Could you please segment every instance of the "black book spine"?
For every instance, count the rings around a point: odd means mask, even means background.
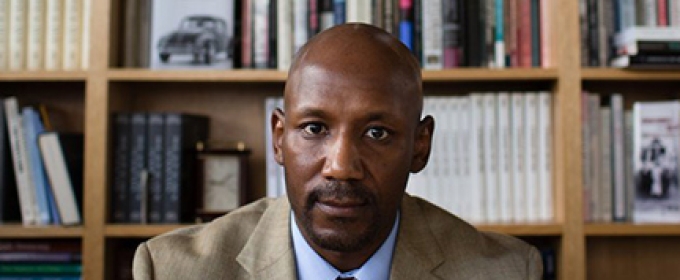
[[[599,40],[599,26],[598,7],[597,0],[587,0],[587,14],[588,48],[588,66],[600,66],[599,51],[600,47]]]
[[[413,16],[414,27],[413,36],[413,53],[416,57],[420,63],[422,68],[423,62],[423,53],[422,30],[422,22],[423,18],[422,13],[422,0],[413,0],[413,11],[414,9]]]
[[[144,190],[147,186],[143,186],[142,177],[143,172],[147,170],[146,161],[147,133],[147,115],[144,113],[133,113],[131,117],[131,136],[130,159],[130,175],[128,195],[128,200],[129,218],[128,222],[133,223],[140,223],[143,221],[142,217],[147,213],[142,213],[142,198]]]
[[[242,61],[242,13],[242,0],[234,0],[234,22],[232,26],[234,34],[231,41],[231,55],[233,66],[236,69],[243,68]]]
[[[541,41],[540,10],[540,0],[531,0],[531,40],[532,38],[531,47],[531,62],[532,67],[541,67]]]
[[[465,23],[465,48],[467,51],[465,66],[480,67],[483,65],[482,61],[483,57],[486,53],[484,49],[485,45],[484,40],[484,31],[482,23],[485,18],[484,11],[481,6],[483,4],[477,0],[469,0],[460,2],[468,6],[459,9],[461,11],[466,11],[462,14]]]
[[[113,176],[112,200],[111,204],[112,214],[111,220],[115,223],[121,223],[128,222],[128,194],[129,174],[130,136],[131,131],[130,120],[130,115],[125,113],[119,113],[114,116],[113,128],[114,132]]]
[[[163,143],[164,137],[164,117],[162,113],[149,113],[148,120],[147,163],[149,173],[148,182],[148,211],[149,209],[148,218],[150,223],[161,223],[163,210],[163,182],[164,178],[163,167],[164,147]]]
[[[277,5],[278,0],[270,0],[269,7],[268,34],[269,33],[268,40],[269,38],[268,47],[268,68],[273,69],[277,69],[278,55],[278,49],[277,45],[278,37],[278,31],[277,26],[278,22]]]
[[[172,113],[165,116],[165,192],[164,213],[163,222],[168,223],[190,222],[195,212],[196,198],[196,192],[195,188],[196,180],[196,145],[199,141],[204,143],[208,138],[209,121],[207,117]]]

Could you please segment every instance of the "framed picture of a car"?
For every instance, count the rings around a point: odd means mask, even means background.
[[[151,23],[151,42],[149,52],[152,69],[175,69],[190,68],[223,69],[232,68],[233,62],[234,38],[234,8],[233,1],[217,0],[153,0]]]

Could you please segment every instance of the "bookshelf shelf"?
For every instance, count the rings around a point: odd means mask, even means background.
[[[584,227],[585,236],[664,236],[680,236],[680,224],[636,224],[626,223],[618,224],[611,223],[607,224],[586,224]]]
[[[561,236],[563,233],[563,229],[562,225],[558,224],[510,224],[506,225],[492,224],[481,224],[476,226],[476,228],[483,231],[487,231],[498,232],[510,235],[517,236]]]
[[[135,69],[117,69],[108,71],[108,77],[110,81],[155,82],[222,82],[245,83],[280,83],[284,82],[287,76],[286,72],[271,70],[207,70],[203,71],[189,70],[157,70]]]
[[[105,233],[106,237],[123,238],[148,238],[164,233],[180,228],[184,227],[191,226],[191,224],[174,224],[152,225],[124,224],[118,224],[116,225],[107,225],[105,228]]]
[[[15,225],[4,225],[0,226],[0,238],[22,239],[31,238],[29,239],[38,238],[82,238],[84,229],[80,227],[45,226],[41,226],[29,227],[17,224]]]
[[[640,82],[649,81],[680,81],[680,71],[666,70],[631,70],[621,69],[599,68],[585,68],[581,70],[582,80],[587,81],[636,81]]]
[[[89,74],[87,71],[17,71],[19,72],[8,71],[6,72],[0,71],[0,81],[62,81],[85,82]]]
[[[481,81],[485,82],[494,81],[550,81],[558,79],[558,73],[556,69],[543,69],[539,68],[531,69],[494,69],[463,68],[457,69],[435,70],[437,71],[427,70],[423,71],[422,77],[424,82],[466,82]]]

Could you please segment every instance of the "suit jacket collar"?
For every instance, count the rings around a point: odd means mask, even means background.
[[[407,194],[405,194],[401,206],[402,211],[400,227],[392,262],[391,279],[395,280],[404,279],[441,279],[434,274],[434,270],[444,262],[444,255],[440,247],[436,245],[435,238],[428,224],[422,221],[425,217],[415,200]]]
[[[287,198],[283,197],[272,201],[272,205],[265,210],[259,222],[238,256],[237,260],[242,267],[251,275],[252,279],[296,279],[297,275],[289,227],[290,207]]]
[[[297,275],[294,255],[290,233],[290,205],[286,197],[282,197],[273,201],[271,206],[264,212],[260,221],[237,258],[240,265],[255,279],[296,279]],[[437,243],[428,224],[423,222],[424,215],[413,197],[405,194],[401,206],[402,212],[399,231],[392,261],[391,276],[392,280],[409,279],[441,279],[434,274],[434,270],[444,262],[444,255]]]

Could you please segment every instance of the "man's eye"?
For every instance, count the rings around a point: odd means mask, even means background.
[[[373,128],[369,128],[366,133],[366,136],[376,140],[382,140],[388,137],[389,136],[389,132],[386,129],[382,128],[375,127]]]
[[[311,124],[307,124],[303,127],[303,131],[307,134],[312,135],[317,135],[326,133],[327,130],[326,127],[320,124],[314,123],[309,123]]]

